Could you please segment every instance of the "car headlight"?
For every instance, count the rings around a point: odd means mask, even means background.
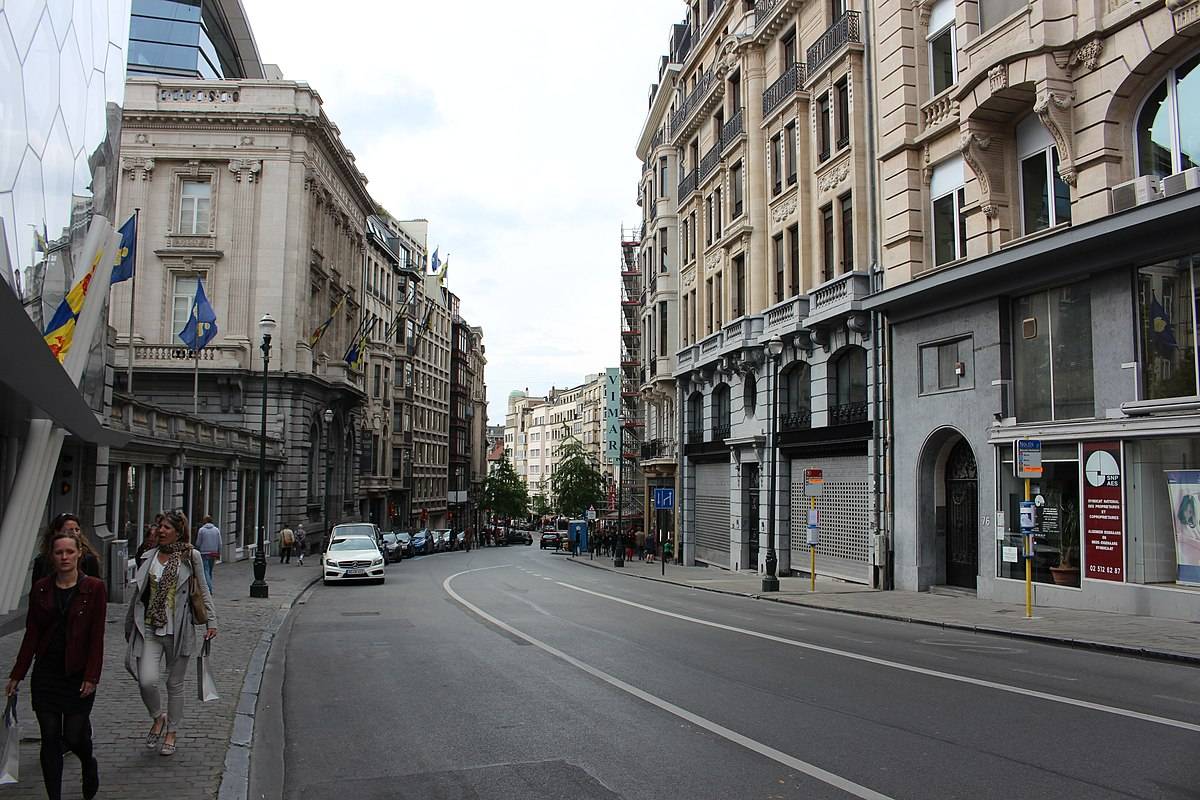
[[[384,559],[381,557],[376,559],[372,562],[372,566],[379,566],[384,564]]]

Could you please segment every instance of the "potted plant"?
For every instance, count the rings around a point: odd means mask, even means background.
[[[1060,585],[1078,587],[1080,570],[1078,560],[1079,534],[1079,519],[1078,508],[1070,499],[1065,499],[1062,506],[1062,513],[1059,564],[1049,569],[1055,584]]]

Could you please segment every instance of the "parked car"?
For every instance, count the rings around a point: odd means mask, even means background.
[[[455,549],[461,550],[465,549],[465,529],[456,533],[453,540]]]
[[[385,558],[374,538],[362,535],[338,535],[336,526],[328,547],[322,557],[323,581],[325,585],[341,581],[376,581],[383,584],[385,578]]]
[[[414,555],[423,555],[433,552],[430,532],[426,529],[422,529],[412,536],[412,550]]]
[[[335,537],[343,536],[366,536],[374,539],[377,545],[382,546],[382,535],[378,526],[370,522],[354,522],[352,523],[342,523],[334,526],[331,532],[329,542],[331,543]]]
[[[395,532],[400,542],[402,557],[410,557],[413,555],[412,546],[412,535],[406,531]]]
[[[558,549],[559,545],[559,536],[557,531],[547,530],[542,533],[540,539],[540,549]]]
[[[451,531],[448,529],[436,529],[432,532],[436,537],[436,550],[439,552],[449,551],[451,548]]]
[[[519,529],[514,527],[509,529],[507,533],[506,540],[506,544],[520,544],[531,545],[533,540],[532,534],[528,531]]]
[[[404,555],[404,548],[399,534],[395,532],[387,532],[382,534],[383,543],[382,548],[385,558],[389,562],[396,562],[401,561]]]

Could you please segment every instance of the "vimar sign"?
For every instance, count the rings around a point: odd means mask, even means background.
[[[1085,578],[1124,582],[1123,523],[1123,502],[1120,442],[1095,442],[1083,444],[1084,468],[1082,530],[1083,534]]]

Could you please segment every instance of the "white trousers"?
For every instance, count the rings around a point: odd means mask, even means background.
[[[144,640],[143,654],[139,662],[139,687],[142,699],[152,719],[166,713],[168,717],[166,731],[175,732],[182,720],[184,704],[184,685],[189,659],[181,655],[177,657],[173,656],[173,635],[160,636],[152,634]],[[167,703],[165,709],[160,684],[161,662],[165,658],[167,667],[166,684]]]

